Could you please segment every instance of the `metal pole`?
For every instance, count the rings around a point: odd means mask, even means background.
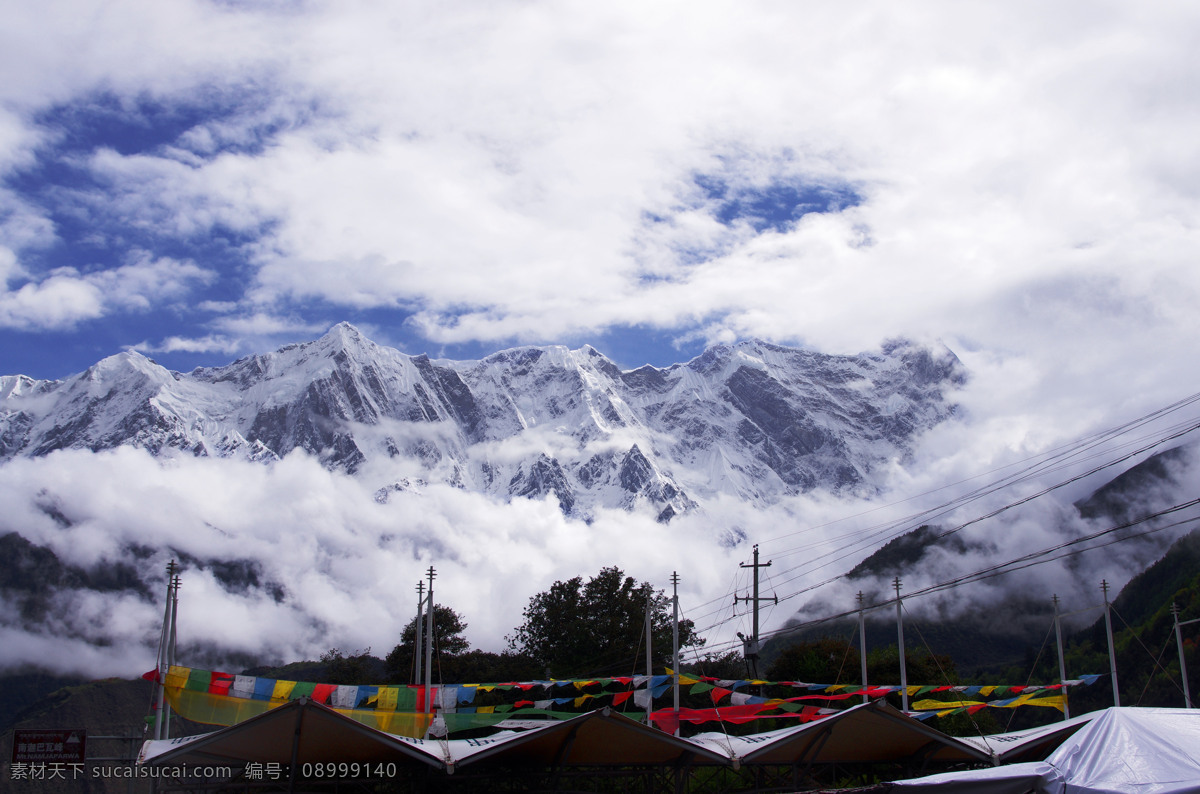
[[[1185,699],[1185,708],[1192,709],[1192,705],[1186,666],[1186,662],[1179,618],[1179,609],[1176,603],[1172,603],[1172,612],[1174,619],[1174,627],[1180,661],[1181,677]]]
[[[679,578],[677,572],[673,572],[671,579],[673,586],[673,611],[674,615],[673,626],[673,654],[674,676],[674,697],[673,702],[675,727],[674,734],[677,738],[680,734],[679,725],[680,697],[679,643],[679,602],[677,589]]]
[[[425,607],[424,600],[424,581],[419,581],[417,586],[418,598],[418,605],[414,636],[414,647],[415,667],[412,680],[414,684],[419,685],[423,682],[422,669],[422,664],[424,653],[424,635],[423,612]]]
[[[894,580],[894,585],[896,592],[896,598],[898,633],[898,647],[902,694],[902,710],[907,712],[909,708],[908,692],[906,667],[904,634],[902,612],[902,603],[900,593],[901,581],[897,575]]]
[[[1110,603],[1108,599],[1108,585],[1106,580],[1102,580],[1101,588],[1104,596],[1105,620],[1108,642],[1111,679],[1112,683],[1114,706],[1120,707],[1120,700],[1116,662],[1114,637],[1112,629]]]
[[[753,547],[753,593],[754,607],[752,621],[752,633],[755,652],[757,656],[759,644],[759,613],[758,609],[759,597],[759,579],[758,575],[759,561],[759,548],[757,543]],[[755,676],[758,675],[756,666]]]
[[[652,675],[652,609],[653,593],[648,593],[646,605],[646,678],[647,701],[646,708],[646,723],[649,727],[653,724],[651,718],[653,708],[651,679]]]
[[[863,691],[862,700],[864,704],[869,702],[869,696],[866,691],[868,687],[867,654],[866,645],[865,626],[864,603],[864,595],[860,590],[857,595],[859,618],[860,654],[861,676]]]
[[[177,615],[179,598],[180,582],[180,577],[177,573],[174,578],[174,583],[172,597],[172,612],[170,632],[170,638],[168,646],[168,661],[171,666],[177,663],[176,651],[177,639]]]
[[[177,664],[176,654],[177,626],[178,596],[180,585],[180,577],[177,573],[174,577],[171,598],[171,618],[167,651],[168,668]],[[164,716],[163,739],[169,739],[171,708],[168,702],[164,707]]]
[[[167,586],[157,663],[159,678],[159,687],[156,703],[153,738],[159,740],[163,738],[163,714],[165,706],[165,681],[169,668],[169,647],[171,639],[171,627],[173,592],[175,581],[176,562],[172,559],[167,566]]]
[[[432,684],[432,658],[434,631],[434,598],[433,581],[436,575],[434,567],[430,566],[428,570],[427,619],[426,632],[424,698],[425,713],[429,714],[432,710],[431,698]]]
[[[767,599],[760,598],[758,569],[771,566],[772,561],[760,565],[758,545],[756,543],[753,548],[753,561],[751,565],[740,564],[741,568],[753,568],[753,575],[752,596],[742,598],[735,595],[735,606],[740,601],[753,602],[752,625],[752,636],[750,641],[743,640],[746,650],[745,654],[752,678],[759,679],[759,673],[757,665],[759,655],[759,603]],[[773,595],[772,600],[777,604],[779,599]]]
[[[1068,691],[1066,685],[1066,678],[1064,648],[1062,638],[1058,597],[1055,593],[1053,597],[1054,613],[1054,623],[1056,635],[1060,680],[1063,705],[1064,721],[1070,719],[1068,696]]]

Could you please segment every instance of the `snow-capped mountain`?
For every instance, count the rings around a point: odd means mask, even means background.
[[[713,347],[687,364],[622,371],[594,348],[526,347],[503,351],[478,361],[433,360],[377,345],[343,322],[316,341],[185,374],[168,371],[135,351],[117,354],[63,381],[38,381],[20,375],[0,377],[0,460],[73,448],[97,450],[132,444],[160,455],[220,456],[270,461],[302,448],[330,468],[380,478],[379,500],[394,490],[437,481],[506,498],[556,496],[564,513],[585,517],[598,507],[653,510],[663,521],[721,492],[768,504],[783,495],[815,489],[872,492],[882,463],[905,457],[916,435],[953,414],[950,392],[964,381],[964,369],[952,353],[899,341],[867,355],[832,356],[755,341]]]

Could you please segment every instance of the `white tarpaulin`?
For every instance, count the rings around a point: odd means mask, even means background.
[[[1096,716],[1062,744],[1043,762],[1015,764],[994,769],[951,773],[895,782],[896,794],[957,794],[961,792],[980,792],[984,794],[1195,794],[1200,791],[1200,710],[1174,709],[1110,708]]]
[[[1181,794],[1200,791],[1200,711],[1179,709],[1112,708],[1080,730],[1046,759],[1063,773],[1069,793],[1137,792],[1141,794]]]

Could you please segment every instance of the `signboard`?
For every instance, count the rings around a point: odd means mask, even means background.
[[[85,759],[86,731],[81,729],[16,729],[14,733],[11,763],[84,763]]]

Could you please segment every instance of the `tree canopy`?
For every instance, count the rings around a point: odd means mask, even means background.
[[[439,604],[434,604],[434,641],[435,663],[443,657],[463,654],[469,650],[469,643],[463,635],[467,625],[462,616],[452,608]],[[390,679],[394,682],[406,682],[411,680],[415,667],[415,649],[422,645],[415,640],[417,619],[415,615],[401,632],[401,640],[386,657],[385,664]]]
[[[347,653],[335,647],[322,654],[320,661],[325,667],[323,678],[325,682],[342,685],[370,684],[376,671],[377,660],[373,658],[369,647]]]
[[[547,590],[532,597],[523,612],[524,622],[507,638],[510,648],[529,658],[555,678],[642,672],[645,656],[645,615],[647,600],[651,602],[652,650],[660,668],[671,655],[673,614],[670,598],[647,582],[638,583],[616,566],[604,568],[585,582],[582,577],[556,582]],[[692,620],[682,620],[679,629],[680,648],[702,646],[704,641],[696,632]]]

